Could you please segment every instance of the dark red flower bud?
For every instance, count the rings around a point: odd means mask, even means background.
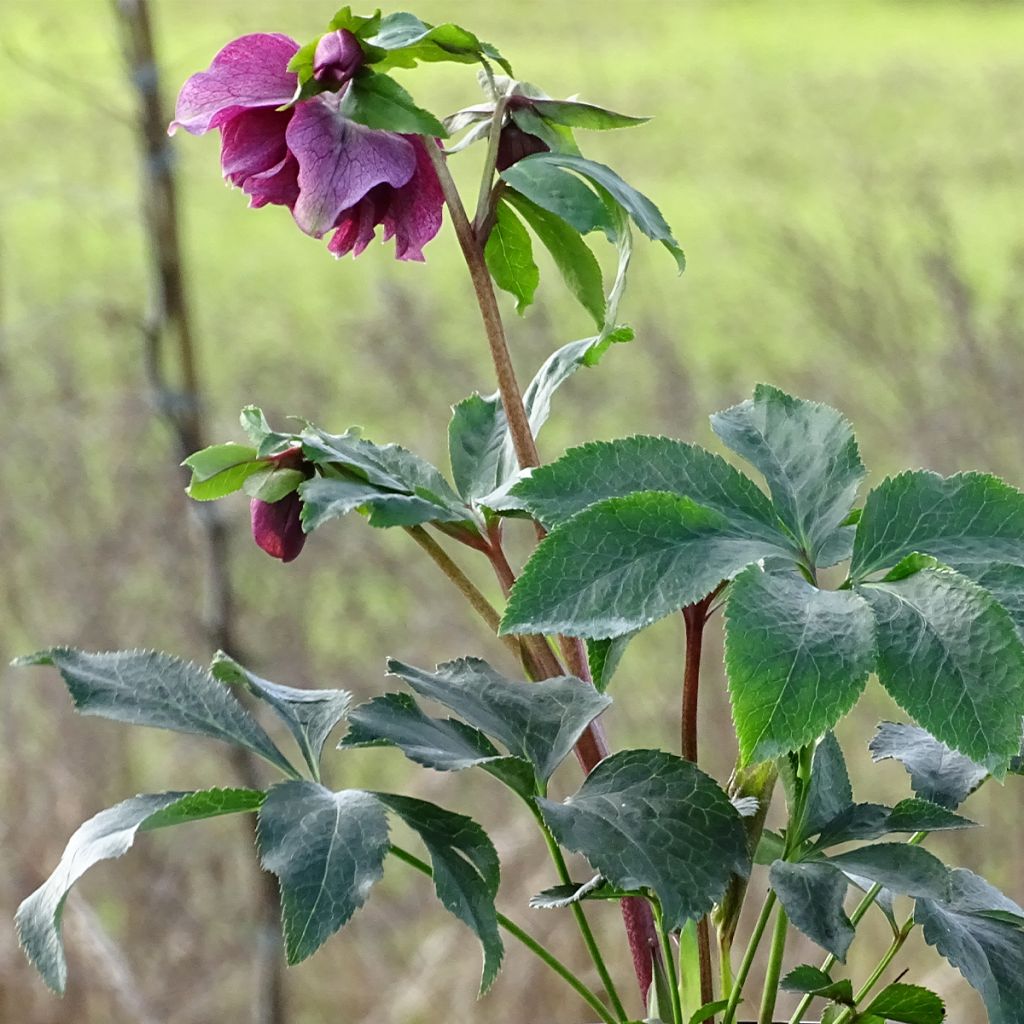
[[[272,503],[253,498],[251,502],[251,520],[253,536],[259,547],[272,556],[284,562],[290,562],[298,556],[305,544],[306,536],[302,529],[300,518],[301,501],[297,492],[293,491],[279,501]]]
[[[348,82],[363,65],[365,61],[365,56],[358,39],[350,30],[343,29],[328,33],[320,39],[315,50],[313,64],[314,76],[318,81],[342,84]]]
[[[500,135],[496,165],[498,171],[503,171],[525,157],[531,155],[550,151],[550,147],[538,136],[525,132],[513,123],[509,123],[503,127]]]

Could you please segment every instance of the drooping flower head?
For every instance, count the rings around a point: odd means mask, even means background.
[[[250,206],[287,205],[300,229],[317,239],[333,231],[328,247],[336,256],[361,253],[382,224],[385,240],[396,239],[396,258],[422,261],[422,247],[435,236],[441,225],[443,198],[423,137],[371,129],[344,116],[341,110],[343,90],[363,65],[363,51],[353,32],[330,32],[319,41],[314,59],[314,73],[339,90],[323,92],[289,106],[297,91],[298,76],[287,67],[299,48],[294,40],[279,34],[250,34],[230,42],[214,58],[209,68],[190,77],[179,93],[171,135],[180,127],[197,136],[216,128],[221,134],[221,161],[224,178],[250,196]]]

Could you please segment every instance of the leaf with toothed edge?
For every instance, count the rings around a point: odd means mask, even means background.
[[[717,511],[671,493],[640,492],[619,498],[609,498],[585,509],[555,529],[539,544],[513,588],[500,629],[501,634],[550,633],[607,638],[637,630],[700,599],[758,559],[787,553],[783,546],[746,532]]]
[[[660,901],[666,927],[672,930],[704,915],[723,894],[732,874],[746,875],[750,867],[741,817],[715,782],[688,761],[657,750],[629,750],[610,755],[589,774],[578,792],[562,803],[538,798],[542,815],[561,846],[582,854],[610,883],[624,890],[651,889]]]
[[[845,962],[847,952],[854,938],[855,930],[842,905],[849,885],[842,871],[827,862],[805,862],[793,863],[780,860],[772,864],[769,876],[771,885],[788,917],[798,929],[840,961]]]
[[[938,995],[920,986],[898,983],[893,983],[878,993],[863,1011],[865,1016],[905,1024],[941,1024],[945,1019],[945,1005]]]
[[[60,646],[17,659],[16,666],[51,665],[58,669],[79,712],[139,726],[146,726],[205,736],[244,747],[259,755],[293,778],[298,774],[259,724],[227,689],[202,668],[166,654],[150,651],[86,652]]]
[[[99,813],[79,827],[69,840],[58,866],[43,885],[21,903],[15,915],[21,946],[49,987],[60,994],[64,992],[67,976],[67,964],[61,934],[63,908],[69,891],[88,869],[103,860],[119,858],[131,848],[138,833],[225,814],[256,811],[264,800],[262,791],[237,789],[211,790],[190,792],[171,792],[136,796]]]
[[[571,750],[588,725],[611,704],[610,698],[598,693],[594,687],[573,676],[556,677],[529,684],[507,679],[481,659],[463,658],[437,666],[433,673],[389,659],[388,672],[401,678],[420,695],[436,700],[506,747],[510,753],[531,763],[542,781],[546,781]]]
[[[853,795],[845,760],[840,746],[833,732],[828,731],[816,747],[813,759],[810,785],[801,840],[819,832],[853,804]]]

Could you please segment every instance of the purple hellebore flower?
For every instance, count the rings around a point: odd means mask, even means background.
[[[287,205],[300,229],[317,239],[334,230],[327,248],[336,256],[361,253],[374,236],[376,225],[384,226],[384,240],[396,238],[396,259],[423,260],[422,247],[438,233],[442,218],[443,195],[423,138],[371,129],[345,118],[340,112],[341,94],[328,91],[281,111],[296,93],[297,75],[286,68],[299,47],[291,38],[278,34],[252,34],[232,41],[215,56],[208,70],[190,76],[180,91],[170,135],[180,128],[197,135],[217,128],[221,133],[221,161],[224,178],[250,195],[250,206]],[[335,38],[324,47],[322,70],[327,73],[354,59],[349,42]]]
[[[278,501],[273,503],[254,498],[250,504],[252,531],[257,545],[270,555],[286,563],[295,560],[302,550],[307,538],[301,527],[300,514],[302,505],[298,493],[294,491]]]

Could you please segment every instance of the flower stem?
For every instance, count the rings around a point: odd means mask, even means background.
[[[626,1021],[628,1017],[606,965],[583,909],[579,902],[573,902],[570,907],[586,947],[615,1011],[619,1016],[619,1021]],[[545,841],[560,881],[564,885],[571,885],[571,877],[559,846],[535,804],[530,804]]]
[[[512,362],[490,275],[485,262],[483,250],[468,217],[443,155],[436,146],[428,145],[427,149],[437,174],[459,243],[471,277],[496,373],[498,386],[513,445],[520,468],[536,467],[540,460]]]
[[[497,920],[499,925],[528,949],[571,986],[600,1017],[604,1024],[618,1024],[624,1017],[616,1018],[592,990],[587,987],[575,974],[541,943],[504,915],[497,912]],[[389,850],[395,857],[428,877],[433,877],[433,872],[430,866],[419,858],[392,843]]]
[[[835,1020],[834,1024],[849,1024],[856,1018],[856,1006],[866,999],[891,963],[898,954],[915,926],[914,918],[910,917],[898,931],[889,947],[866,982],[855,996],[854,1004],[845,1008]]]
[[[507,96],[497,97],[492,119],[476,211],[473,223],[474,232],[481,243],[485,241],[483,229],[490,217],[493,198],[492,184],[497,162],[502,128],[507,104]]]
[[[667,970],[672,1006],[672,1021],[676,1024],[685,1024],[682,1008],[678,974],[670,939],[661,911],[659,909],[654,913],[660,941],[661,954]]]

